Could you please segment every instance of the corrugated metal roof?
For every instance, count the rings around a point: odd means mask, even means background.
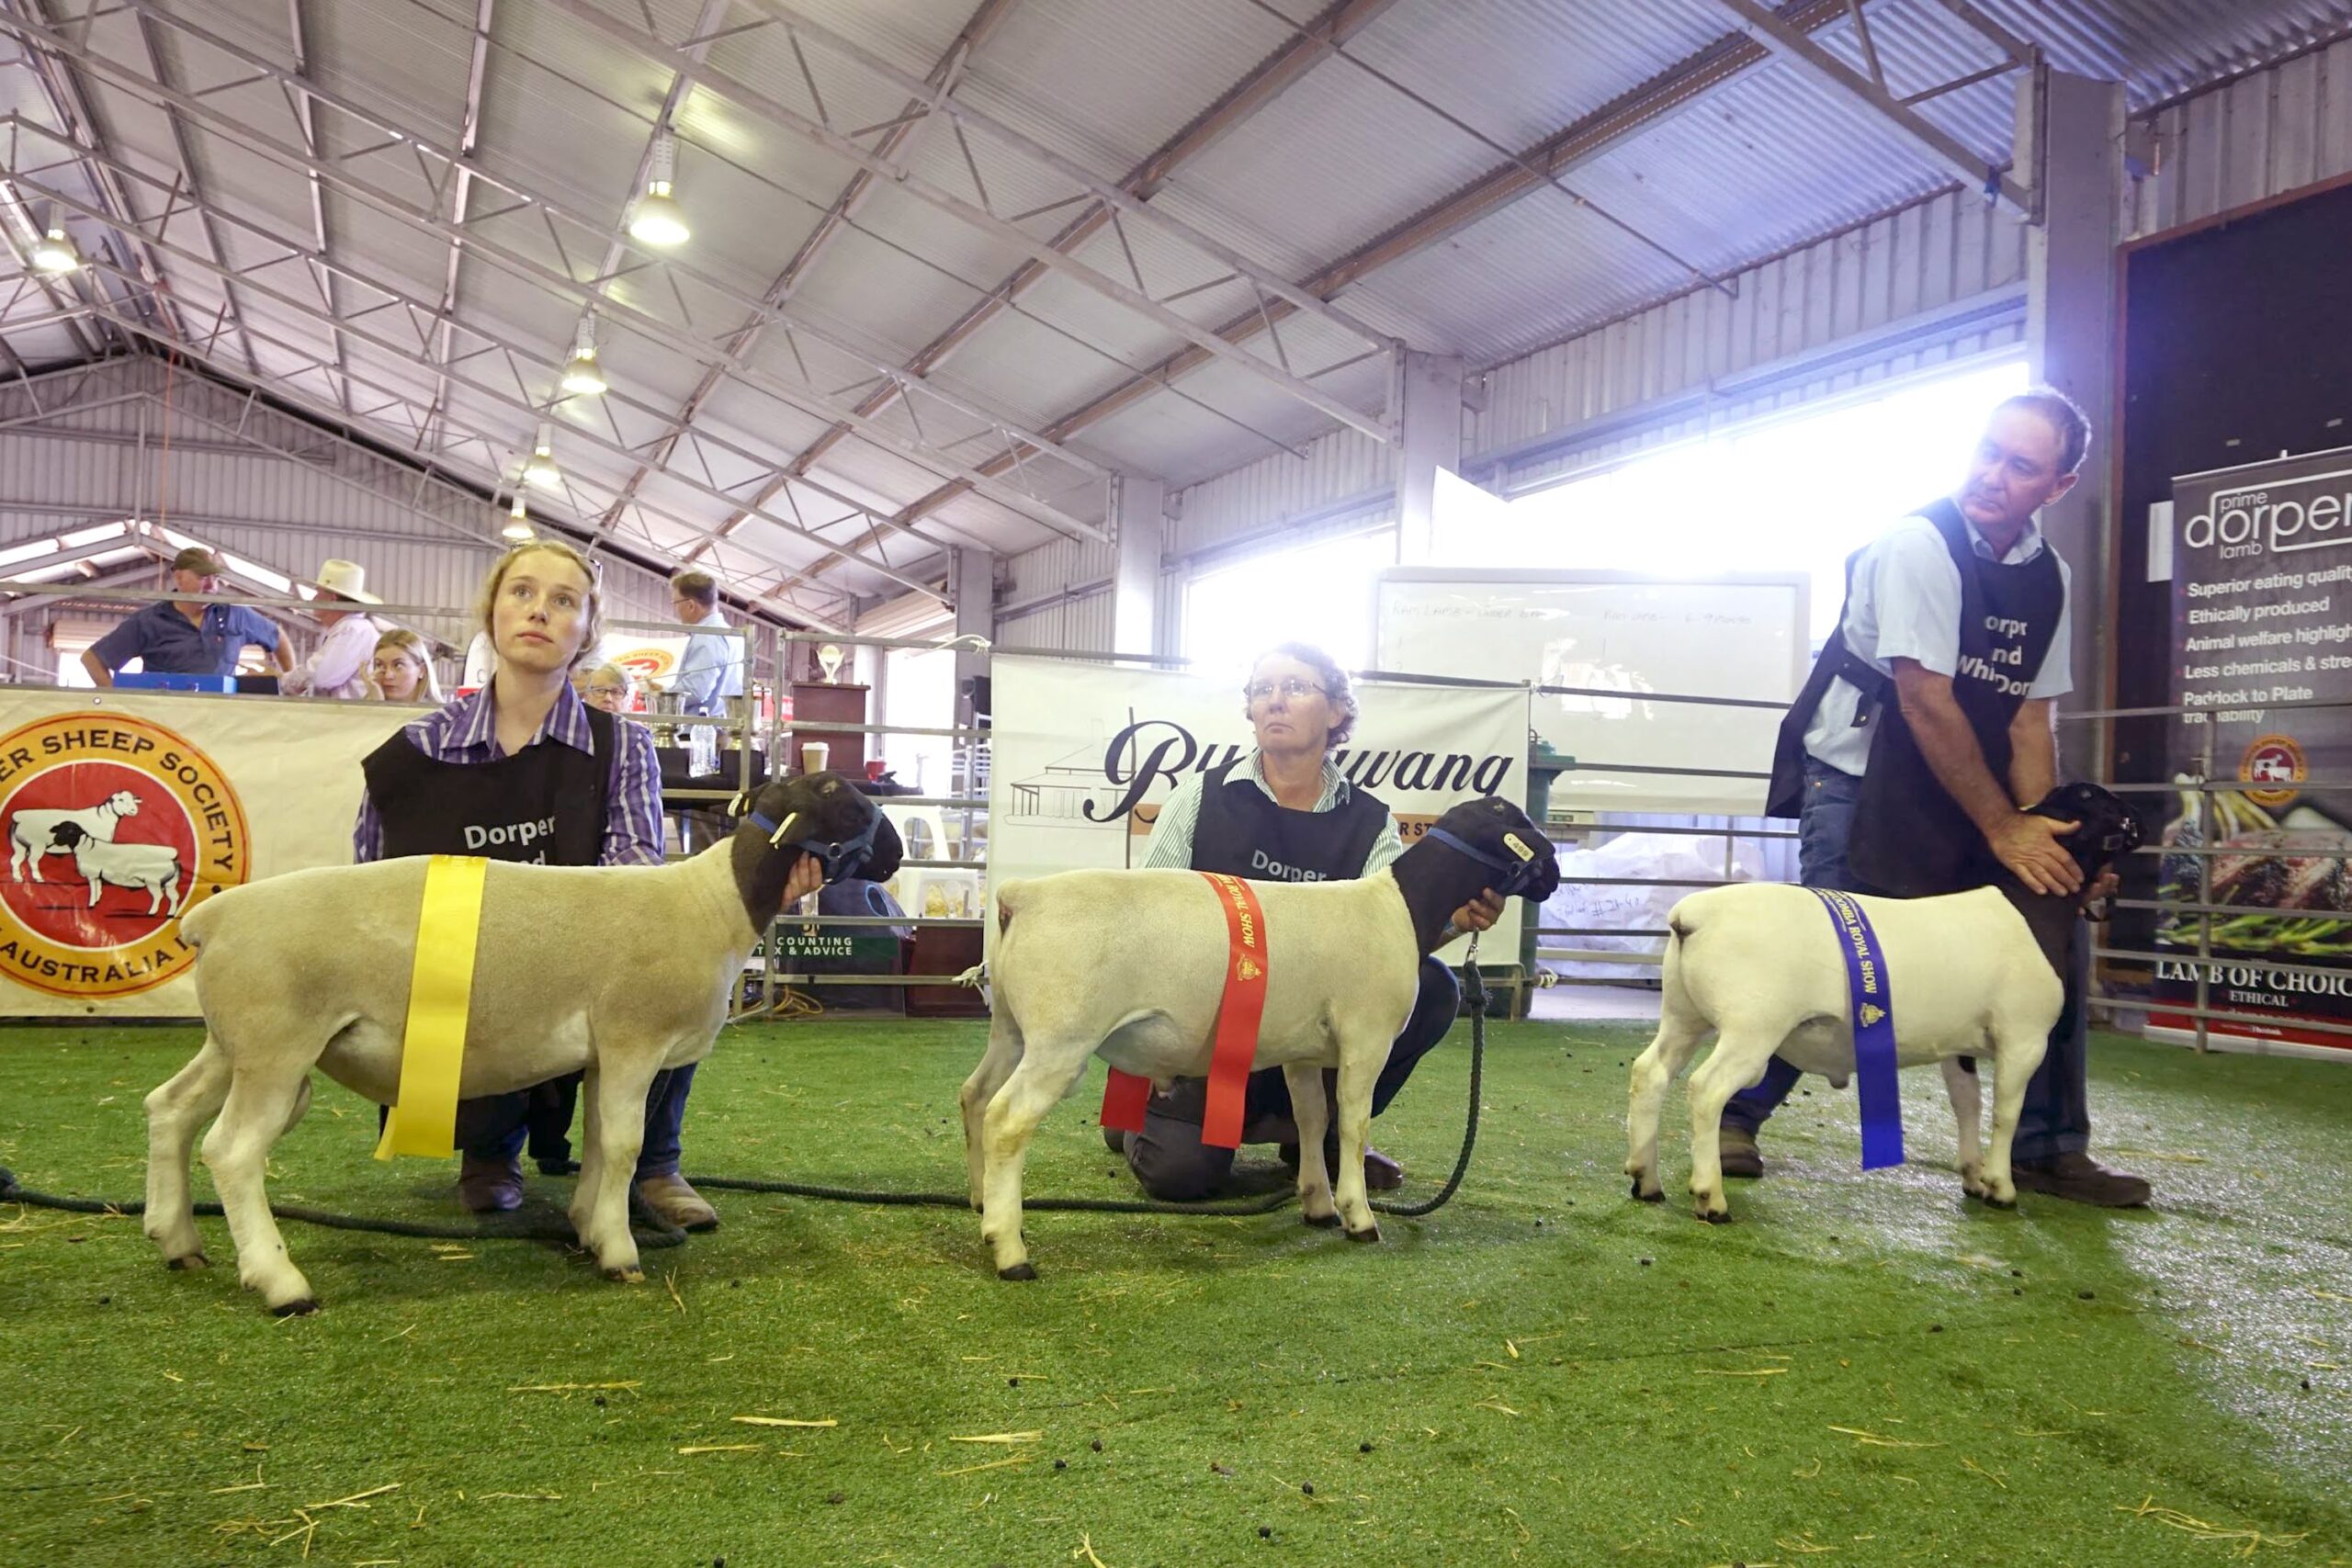
[[[646,537],[683,548],[793,466],[886,516],[930,496],[955,468],[999,460],[1007,423],[1072,428],[1072,450],[1182,482],[1310,439],[1332,420],[1275,383],[1292,375],[1361,412],[1383,407],[1389,372],[1363,336],[1306,314],[1256,331],[1259,297],[1220,247],[1272,279],[1308,279],[1510,164],[1491,144],[1526,150],[1713,51],[1732,31],[1715,0],[1397,0],[1369,6],[1342,59],[1236,0],[791,0],[818,31],[696,0],[495,0],[488,39],[473,37],[473,0],[389,0],[302,9],[322,192],[314,202],[283,0],[130,1],[62,35],[74,71],[0,65],[0,112],[59,126],[58,93],[80,92],[109,176],[104,187],[22,130],[14,172],[84,208],[175,216],[153,244],[96,217],[69,220],[108,316],[187,321],[190,350],[221,371],[499,487],[549,400],[586,293],[605,290],[618,313],[600,337],[612,393],[554,409],[583,525],[636,485]],[[1338,298],[1375,333],[1488,365],[1691,287],[1690,263],[1720,274],[1871,218],[1951,183],[1953,173],[1873,115],[1782,62],[1755,66],[1587,156],[1560,177],[1592,207],[1541,187],[1401,247]],[[2066,70],[2120,77],[2143,105],[2352,28],[2352,0],[1975,0]],[[1082,180],[1115,181],[1267,70],[1280,74],[1251,109],[1172,169],[1156,205],[1206,243],[1131,218],[1079,243],[1074,259],[1115,289],[1136,287],[1180,320],[1156,318],[1061,270],[1012,288],[1037,243],[1091,210]],[[1911,94],[1987,65],[1996,50],[1937,0],[1871,0],[1870,30],[1893,90]],[[696,233],[673,261],[616,239],[657,116],[674,96],[679,195]],[[936,384],[978,412],[879,401],[870,433],[814,449],[835,417],[978,306],[993,316],[933,367]],[[58,321],[58,295],[21,288],[0,321],[9,348],[36,366],[122,341],[127,328]],[[1928,100],[1920,112],[1988,163],[2007,155],[2015,84],[1998,78]],[[450,260],[451,149],[468,118],[467,80],[478,45],[484,51],[478,145],[452,307],[457,362],[435,365]],[[783,308],[803,324],[741,337],[859,168],[827,134],[895,159],[796,276]],[[2331,134],[2285,135],[2262,180],[2174,174],[2163,199],[2199,210],[2231,187],[2318,177]],[[966,494],[940,513],[941,528],[1012,551],[1051,535],[1005,499]],[[893,132],[960,33],[977,25],[982,41],[961,65],[962,137],[943,111]],[[823,548],[773,523],[745,524],[715,559],[798,567]],[[1243,353],[1132,397],[1136,378],[1229,321]],[[1100,515],[1095,477],[1052,459],[1018,477],[1071,518]],[[1859,67],[1864,58],[1851,20],[1822,7],[1821,45]],[[701,80],[678,84],[664,48],[707,49]],[[1019,224],[1021,243],[940,207],[962,202]],[[287,254],[313,248],[322,218],[336,279]],[[834,564],[841,583],[888,589],[875,569]],[[708,441],[667,439],[690,401]],[[923,546],[891,535],[894,571]],[[356,316],[338,346],[328,309]],[[150,292],[148,250],[170,298]]]

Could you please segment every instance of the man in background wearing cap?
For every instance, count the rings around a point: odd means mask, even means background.
[[[81,661],[98,688],[112,687],[115,671],[136,657],[149,673],[234,675],[245,647],[251,644],[267,650],[281,673],[293,666],[290,646],[277,626],[250,606],[183,601],[161,601],[144,605],[84,651]],[[217,558],[201,547],[188,547],[173,558],[172,576],[174,590],[184,593],[219,594],[222,569]]]

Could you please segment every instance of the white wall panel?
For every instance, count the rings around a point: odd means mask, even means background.
[[[2352,173],[2352,39],[2346,39],[2165,107],[2154,116],[2155,171],[2133,184],[2127,209],[2128,227],[2132,235],[2149,234]]]

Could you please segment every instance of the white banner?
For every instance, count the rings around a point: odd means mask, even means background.
[[[1253,742],[1238,682],[1227,678],[1001,654],[993,660],[989,863],[991,881],[1141,863],[1152,818],[1179,782],[1247,752]],[[1524,806],[1531,699],[1525,690],[1358,682],[1360,716],[1349,741],[1331,757],[1350,781],[1390,807],[1408,848],[1436,817],[1453,805],[1493,794]],[[1515,900],[1481,945],[1482,964],[1501,965],[1518,961],[1521,900]],[[1461,963],[1466,941],[1444,950],[1448,963]]]
[[[0,829],[9,843],[8,876],[0,888],[0,1017],[196,1017],[198,1010],[189,970],[194,955],[178,936],[177,916],[224,888],[300,868],[349,863],[364,757],[420,710],[385,705],[141,693],[0,688]]]

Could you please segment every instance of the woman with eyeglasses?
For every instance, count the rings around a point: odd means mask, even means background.
[[[577,668],[571,677],[573,686],[586,705],[607,713],[620,713],[627,708],[630,694],[630,678],[628,671],[616,662],[606,661]]]
[[[1184,781],[1160,808],[1143,865],[1226,873],[1255,880],[1311,881],[1350,879],[1374,874],[1404,852],[1395,819],[1385,804],[1349,784],[1329,756],[1351,733],[1359,711],[1348,676],[1326,653],[1310,645],[1289,641],[1259,658],[1242,691],[1257,747],[1226,765]],[[1140,1133],[1105,1132],[1112,1148],[1122,1151],[1148,1193],[1164,1201],[1187,1201],[1213,1196],[1228,1177],[1236,1152],[1202,1143],[1205,1079],[1179,1079],[1150,1100]],[[1458,1011],[1459,987],[1451,970],[1433,955],[1421,960],[1419,997],[1373,1090],[1372,1114],[1380,1116],[1422,1056],[1442,1040]],[[1241,1140],[1280,1145],[1283,1163],[1296,1165],[1298,1134],[1283,1070],[1272,1067],[1250,1074]],[[1454,914],[1448,936],[1488,929],[1503,912],[1503,899],[1487,889]],[[1394,1189],[1403,1178],[1397,1162],[1367,1146],[1364,1179],[1372,1189]],[[1337,1166],[1336,1127],[1326,1145],[1327,1169]]]

